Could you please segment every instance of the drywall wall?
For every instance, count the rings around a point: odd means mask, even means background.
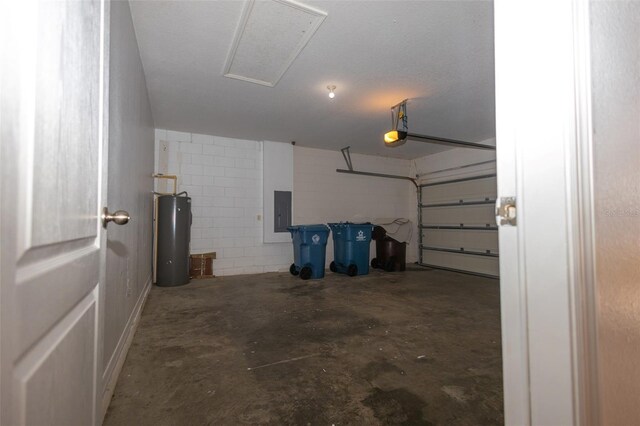
[[[600,2],[592,1],[591,6],[591,25],[593,117],[593,148],[596,255],[596,275],[599,377],[600,383],[602,424],[638,424],[640,420],[640,362],[640,285],[640,148],[640,51],[640,2]]]
[[[335,169],[348,169],[341,152],[294,146],[294,224],[310,224],[345,221],[360,222],[369,221],[385,222],[389,219],[402,218],[410,219],[414,228],[417,208],[416,189],[409,181],[338,173]],[[376,156],[351,154],[354,170],[405,176],[411,177],[411,162],[407,160],[388,158]],[[417,230],[413,229],[413,233],[407,251],[407,262],[415,262],[417,253],[416,244],[416,236]],[[331,236],[327,246],[327,266],[333,259],[333,244]],[[371,242],[370,257],[375,255],[375,242]]]
[[[124,355],[123,350],[136,314],[141,306],[151,281],[152,219],[152,188],[154,127],[146,88],[146,84],[130,13],[128,2],[111,2],[109,104],[108,206],[111,211],[122,209],[130,212],[131,220],[126,226],[109,225],[107,235],[106,280],[103,325],[104,344],[103,349],[103,392],[110,381],[119,361]]]
[[[495,172],[496,168],[495,160],[496,156],[494,150],[485,150],[465,148],[456,148],[415,159],[413,163],[416,172],[422,181],[428,181],[442,179],[453,179],[459,177],[471,176],[484,173]],[[495,139],[479,142],[491,146],[495,146]],[[465,167],[477,163],[486,163],[471,167]],[[444,172],[433,173],[440,170],[445,170]]]
[[[262,142],[156,129],[156,171],[161,173],[178,175],[178,191],[187,191],[192,199],[193,222],[191,232],[191,253],[201,253],[215,251],[218,258],[214,261],[214,274],[218,276],[257,273],[288,270],[292,257],[291,242],[263,244]]]
[[[456,148],[420,158],[413,161],[414,172],[423,184],[496,173],[495,151],[464,148]],[[487,230],[447,230],[423,229],[424,246],[456,249],[463,248],[467,250],[498,252],[498,232]],[[474,201],[496,198],[496,177],[478,180],[423,188],[423,204],[454,202],[461,200]],[[495,226],[494,205],[486,204],[477,206],[430,208],[422,209],[423,223],[430,225],[456,225],[463,223],[467,226]],[[427,250],[422,250],[422,263],[495,276],[499,275],[499,259],[494,257],[478,256]],[[481,142],[486,145],[495,146],[495,138]]]

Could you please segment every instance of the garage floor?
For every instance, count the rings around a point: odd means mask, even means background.
[[[286,274],[274,273],[200,280],[179,288],[152,288],[105,420],[105,425],[258,424],[325,425],[437,425],[503,424],[499,292],[499,281],[436,270],[414,269],[401,273],[372,272],[369,276],[351,277],[327,273],[326,279],[306,282]]]

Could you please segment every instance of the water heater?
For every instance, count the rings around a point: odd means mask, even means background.
[[[191,198],[185,193],[173,195],[163,195],[158,197],[157,218],[157,261],[156,282],[157,286],[177,286],[187,284],[189,280],[190,229],[192,220],[191,207]]]

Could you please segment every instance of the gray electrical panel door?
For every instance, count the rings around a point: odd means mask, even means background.
[[[292,195],[291,191],[274,191],[274,232],[288,232],[286,227],[291,226],[292,207]]]

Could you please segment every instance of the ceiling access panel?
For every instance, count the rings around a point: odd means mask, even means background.
[[[274,87],[282,77],[310,40],[326,17],[327,13],[292,0],[274,0],[264,1],[246,1],[223,72],[223,76],[270,87]]]

